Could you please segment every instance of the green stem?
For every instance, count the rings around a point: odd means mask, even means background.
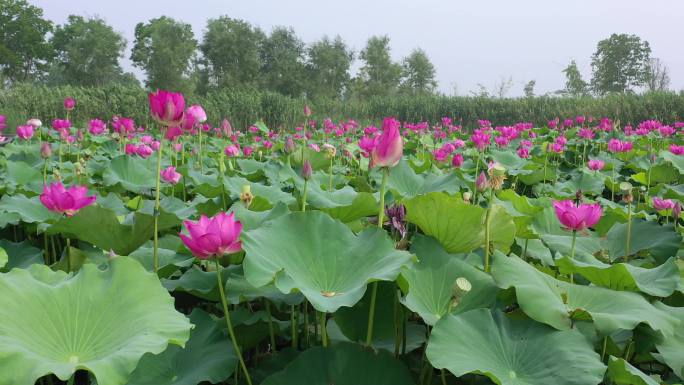
[[[44,185],[47,185],[47,175],[48,163],[48,159],[45,159],[44,163],[43,172],[43,177]]]
[[[295,305],[291,305],[291,334],[291,338],[292,348],[296,350],[297,348],[297,329],[295,313]]]
[[[198,137],[199,143],[199,157],[200,171],[204,172],[203,171],[203,157],[202,138],[202,134],[203,130],[201,126],[199,128],[199,133]]]
[[[628,258],[631,253],[631,239],[632,217],[632,205],[630,201],[628,204],[628,215],[627,228],[626,247],[626,251],[625,258]]]
[[[366,346],[370,346],[372,342],[373,328],[374,324],[375,310],[378,282],[373,282],[367,327]],[[389,168],[385,168],[383,171],[383,176],[381,185],[379,210],[378,217],[378,226],[381,230],[383,228],[385,205],[385,195],[389,173]]]
[[[475,178],[472,191],[473,191],[473,195],[472,202],[475,204],[477,201],[477,181],[479,170],[479,166],[480,162],[481,152],[478,151],[478,157],[477,155],[475,174]]]
[[[334,157],[331,157],[330,160],[329,180],[329,191],[332,192],[333,190],[333,165]]]
[[[277,352],[277,348],[276,346],[274,330],[271,311],[270,302],[266,299],[263,301],[265,302],[265,306],[268,317],[268,324],[271,347],[273,351],[273,352]]]
[[[529,239],[525,239],[525,242],[523,252],[522,259],[524,260],[526,259],[528,244]]]
[[[75,372],[69,379],[67,383],[67,385],[73,385],[75,380],[76,374]]]
[[[575,250],[576,240],[577,231],[573,229],[573,233],[571,247],[571,252],[570,259],[574,261]],[[574,283],[574,274],[571,273],[570,276],[570,283]]]
[[[305,328],[304,332],[305,336],[305,348],[306,350],[310,346],[310,342],[309,317],[308,300],[304,300],[304,316]]]
[[[70,242],[70,238],[67,237],[66,240],[66,259],[67,269],[67,273],[71,271],[71,259]]]
[[[157,161],[156,184],[155,199],[154,214],[153,212],[154,220],[153,249],[153,270],[156,274],[158,270],[158,226],[160,210],[160,193],[161,189],[160,178],[162,158],[163,148],[163,135],[160,141],[160,145],[158,150]]]
[[[252,381],[247,368],[245,364],[239,347],[236,340],[230,316],[224,291],[223,282],[221,278],[221,266],[219,263],[218,258],[215,258],[214,261],[216,266],[217,278],[217,283],[219,288],[219,292],[227,327],[232,343],[235,353],[239,360],[240,365],[247,381],[248,385],[252,385]]]
[[[305,180],[304,185],[302,196],[301,208],[302,212],[305,212],[306,208],[307,195],[308,189],[308,180]]]
[[[328,342],[326,326],[326,313],[321,311],[320,316],[321,336],[323,348],[328,346]]]
[[[447,385],[445,371],[444,369],[441,369],[440,372],[441,381],[442,385]]]
[[[607,340],[608,336],[605,336],[603,339],[603,343],[601,355],[601,361],[604,362],[605,358],[605,356],[607,348]]]
[[[490,188],[489,201],[488,207],[486,212],[485,223],[485,233],[484,254],[485,252],[484,261],[484,266],[485,272],[489,272],[490,268],[490,230],[491,214],[493,202],[493,190],[494,189]]]

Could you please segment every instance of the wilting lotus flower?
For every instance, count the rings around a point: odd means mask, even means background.
[[[16,133],[18,137],[24,140],[27,140],[32,138],[34,134],[34,127],[31,125],[24,125],[22,126],[18,126],[16,129]]]
[[[199,105],[193,105],[187,108],[186,114],[187,114],[193,117],[195,121],[202,123],[206,121],[207,117],[206,113],[203,108]]]
[[[400,132],[400,122],[393,118],[385,118],[382,127],[382,133],[377,139],[374,147],[371,153],[371,161],[369,167],[394,167],[400,160],[403,154],[403,141]]]
[[[29,125],[33,126],[35,129],[40,128],[42,125],[42,121],[36,118],[32,118],[27,121],[26,124]]]
[[[91,135],[100,135],[104,133],[106,129],[106,125],[105,124],[102,120],[98,119],[94,119],[89,121],[89,127],[88,129]]]
[[[582,203],[577,205],[571,200],[565,200],[561,201],[554,201],[553,204],[557,217],[562,225],[568,229],[578,231],[594,226],[599,220],[602,214],[602,209],[598,203],[590,204]]]
[[[154,119],[166,126],[179,125],[183,120],[185,105],[184,96],[180,93],[175,93],[162,90],[158,90],[155,92],[150,92],[148,96],[151,113]]]
[[[203,214],[197,222],[187,221],[183,222],[190,236],[180,233],[179,235],[182,241],[195,257],[202,259],[207,259],[213,257],[220,257],[224,255],[235,253],[241,251],[241,246],[240,237],[242,229],[242,224],[234,219],[234,213],[228,214],[222,211],[210,219]]]
[[[386,208],[385,212],[388,220],[385,224],[388,224],[398,231],[402,238],[406,236],[407,232],[406,228],[404,224],[405,218],[405,209],[404,205],[400,204],[396,205]]]
[[[675,202],[670,199],[663,199],[658,197],[654,197],[653,200],[653,207],[658,210],[669,210],[674,208],[675,206]]]
[[[87,196],[88,191],[85,186],[73,186],[67,189],[63,186],[61,182],[57,182],[48,186],[44,186],[43,192],[40,196],[40,200],[47,209],[51,211],[69,216],[72,216],[82,208],[95,202],[97,196]]]
[[[73,110],[75,107],[76,103],[75,99],[71,98],[72,97],[68,97],[64,99],[63,103],[66,110],[69,111]]]
[[[324,143],[322,146],[322,149],[326,152],[329,157],[335,157],[337,152],[336,147],[328,143]]]
[[[601,160],[596,159],[592,159],[587,162],[587,165],[589,169],[594,171],[598,171],[603,169],[605,165],[605,162]]]
[[[173,166],[169,166],[161,171],[160,174],[161,177],[164,182],[174,185],[178,183],[180,181],[181,175],[181,174],[177,172],[175,167]]]

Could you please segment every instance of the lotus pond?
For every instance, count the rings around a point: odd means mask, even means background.
[[[16,128],[0,123],[0,293],[0,385],[60,384],[139,385],[253,384],[276,385],[408,385],[441,384],[564,385],[618,384],[633,385],[680,384],[684,379],[684,270],[680,203],[684,197],[684,123],[651,121],[622,124],[607,119],[586,117],[498,126],[484,120],[468,124],[446,117],[439,122],[403,122],[390,118],[375,122],[318,120],[304,107],[300,127],[271,127],[260,121],[249,127],[232,127],[227,119],[210,116],[179,94],[158,91],[150,94],[150,119],[145,128],[122,116],[79,123],[68,120],[77,102],[67,98],[63,115],[45,124],[34,118]]]

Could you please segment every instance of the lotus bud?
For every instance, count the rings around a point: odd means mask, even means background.
[[[463,277],[457,278],[452,286],[452,296],[450,306],[451,309],[455,308],[460,303],[462,299],[466,294],[472,290],[472,285],[469,280]]]
[[[251,186],[249,185],[242,185],[242,190],[240,195],[240,199],[247,209],[251,204],[254,198],[253,194],[251,192]]]
[[[676,201],[672,210],[672,214],[675,221],[675,222],[679,219],[681,212],[682,208],[680,203]]]
[[[312,115],[312,111],[308,105],[305,105],[303,110],[304,114],[306,117],[310,117]]]
[[[480,192],[482,192],[486,190],[488,186],[488,181],[486,176],[484,172],[481,172],[479,176],[477,177],[476,182],[476,189]]]
[[[43,142],[40,149],[40,154],[43,159],[47,159],[51,157],[52,152],[50,144],[47,142]]]
[[[295,148],[295,145],[293,140],[292,137],[287,137],[284,147],[284,151],[289,154],[294,152]]]
[[[308,159],[304,161],[302,169],[302,177],[307,181],[311,179],[313,171],[311,163]]]

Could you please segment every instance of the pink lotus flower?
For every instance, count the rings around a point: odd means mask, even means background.
[[[238,146],[236,145],[228,145],[224,150],[226,156],[230,157],[234,157],[239,156],[240,152],[240,150]]]
[[[7,126],[6,119],[7,119],[5,115],[0,115],[0,132],[4,130]]]
[[[594,226],[599,220],[602,214],[602,209],[598,203],[590,204],[584,203],[577,205],[571,200],[565,200],[561,201],[554,201],[553,204],[557,216],[561,224],[568,229],[576,231],[580,231],[586,228]]]
[[[164,134],[164,138],[170,141],[174,141],[176,138],[180,137],[183,133],[180,127],[178,126],[172,126],[167,128]]]
[[[125,154],[130,155],[135,155],[137,152],[137,147],[135,144],[131,143],[127,143],[125,146]]]
[[[150,92],[148,96],[151,113],[154,119],[166,126],[179,125],[183,119],[185,107],[185,101],[183,95],[180,93],[175,93],[162,90],[158,90],[155,92]]]
[[[304,114],[306,117],[310,117],[312,115],[312,111],[308,105],[305,105],[303,110]]]
[[[306,180],[310,180],[312,176],[313,172],[312,166],[310,160],[306,159],[305,159],[302,166],[302,177]]]
[[[174,185],[178,183],[180,181],[181,175],[181,174],[177,172],[175,167],[173,166],[169,166],[161,171],[160,174],[161,177],[164,182]]]
[[[76,103],[75,99],[71,98],[72,97],[68,97],[64,99],[63,103],[66,110],[69,111],[73,110],[75,107]]]
[[[664,199],[657,197],[653,197],[652,204],[653,202],[653,207],[658,210],[669,210],[674,208],[675,206],[675,202],[670,199]]]
[[[149,146],[145,144],[141,144],[137,146],[136,150],[136,154],[141,157],[143,158],[147,158],[151,156],[153,154],[154,150]]]
[[[382,125],[382,133],[376,140],[375,146],[371,152],[370,168],[377,167],[394,167],[400,160],[403,154],[403,140],[400,134],[400,122],[393,118],[385,118]]]
[[[206,121],[207,117],[206,113],[203,108],[199,105],[193,105],[187,108],[186,114],[192,116],[195,121],[202,123]]]
[[[632,142],[626,141],[622,141],[618,139],[610,139],[608,145],[608,151],[615,153],[618,152],[627,152],[631,151],[633,147]]]
[[[243,149],[243,155],[247,157],[251,156],[252,155],[254,150],[253,149],[251,146],[245,146]]]
[[[34,127],[31,125],[24,125],[22,126],[18,126],[16,129],[16,133],[18,137],[24,140],[28,140],[32,138],[34,134]]]
[[[26,124],[29,125],[33,126],[35,129],[40,128],[42,125],[42,121],[36,118],[32,118],[27,121]]]
[[[67,189],[63,186],[61,182],[57,182],[48,186],[44,186],[43,192],[40,196],[40,200],[48,210],[68,216],[72,216],[82,208],[95,202],[97,196],[87,196],[88,191],[85,186],[73,186]]]
[[[517,151],[517,155],[521,158],[526,159],[530,157],[529,151],[528,148],[522,147],[520,147]]]
[[[97,119],[94,119],[89,121],[89,127],[88,129],[91,135],[100,135],[104,133],[106,129],[106,127],[105,123],[101,120]]]
[[[486,176],[484,172],[481,172],[477,178],[476,181],[476,189],[481,192],[485,190],[488,186],[489,184]]]
[[[182,241],[195,257],[202,259],[208,259],[212,257],[220,257],[224,255],[235,253],[241,251],[241,243],[239,239],[242,231],[242,224],[234,219],[234,213],[228,214],[222,211],[210,219],[203,214],[197,222],[187,221],[183,222],[190,236],[180,233],[179,235]]]
[[[579,137],[589,140],[594,138],[596,136],[595,135],[594,131],[590,128],[583,128],[579,130],[578,135]]]
[[[458,153],[456,154],[454,154],[452,158],[452,166],[456,168],[460,168],[462,165],[464,161],[464,158],[462,154]]]
[[[671,144],[669,147],[670,152],[676,155],[684,155],[684,146],[680,146],[675,144]]]
[[[605,162],[601,160],[596,159],[592,159],[587,162],[587,165],[590,170],[597,171],[602,170],[605,166]]]
[[[52,154],[52,150],[50,145],[48,142],[44,141],[41,146],[40,150],[40,154],[43,159],[45,159],[49,158]]]

